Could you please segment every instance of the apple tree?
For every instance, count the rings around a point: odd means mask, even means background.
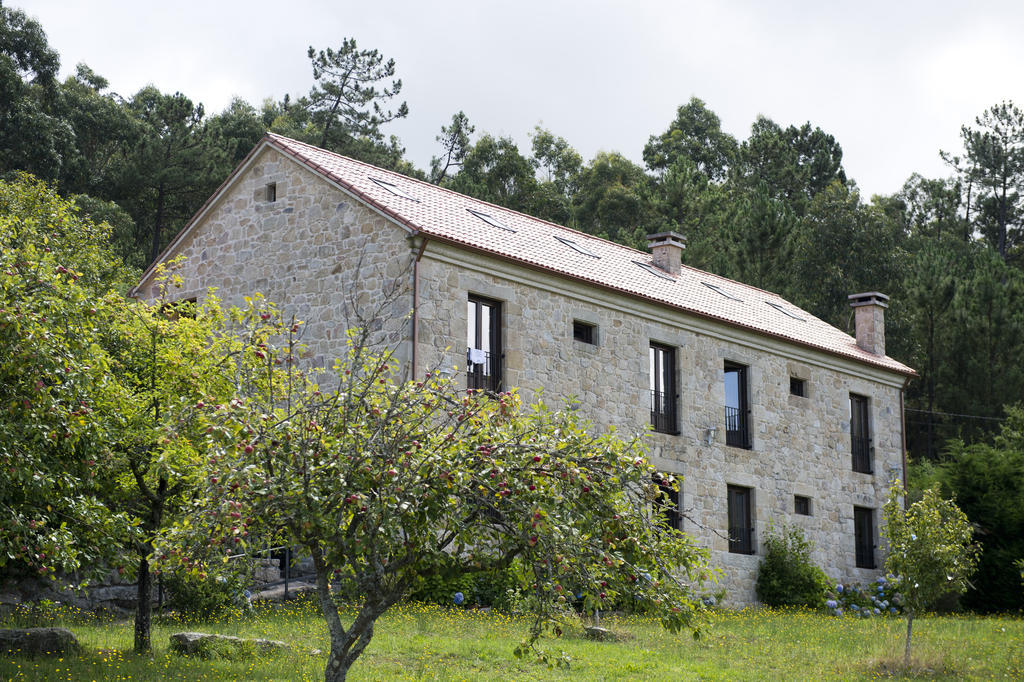
[[[590,608],[626,595],[650,607],[670,630],[699,629],[703,605],[698,596],[701,584],[711,576],[706,553],[682,533],[666,528],[650,510],[658,492],[638,437],[624,439],[612,430],[599,434],[571,409],[554,409],[542,403],[526,406],[514,391],[497,394],[459,390],[454,380],[435,369],[412,381],[401,380],[394,356],[371,343],[366,329],[349,332],[347,353],[330,372],[319,376],[299,368],[301,323],[280,321],[273,309],[257,300],[245,315],[250,335],[236,365],[237,397],[228,403],[204,404],[206,488],[176,538],[167,542],[160,558],[196,570],[259,537],[270,537],[308,551],[316,568],[317,592],[332,644],[324,679],[341,681],[372,639],[375,622],[426,576],[461,575],[507,567],[514,559],[529,568],[525,585],[535,609],[529,636],[517,650],[519,656],[534,650],[543,631],[557,628],[558,613],[572,595],[581,593]],[[339,605],[338,586],[344,582],[358,596],[355,615],[347,620]],[[194,540],[192,553],[176,553],[179,540],[186,535]],[[256,373],[246,359],[261,362],[264,370]]]

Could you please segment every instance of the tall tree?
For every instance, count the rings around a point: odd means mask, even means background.
[[[376,50],[359,50],[354,38],[345,38],[337,50],[329,48],[317,52],[311,45],[307,53],[312,65],[315,84],[310,92],[306,106],[312,114],[313,121],[322,131],[318,146],[327,148],[333,137],[367,138],[376,141],[382,138],[379,126],[397,118],[408,116],[408,105],[403,101],[394,111],[386,108],[387,101],[399,94],[402,87],[402,79],[392,79],[389,83],[379,84],[395,76],[395,59],[386,59]]]
[[[681,157],[693,162],[699,172],[716,182],[724,179],[730,166],[734,162],[737,150],[737,143],[734,137],[722,131],[719,117],[707,107],[702,100],[693,96],[688,103],[679,107],[675,118],[664,133],[650,138],[643,151],[643,157],[649,169],[661,172],[665,170]]]
[[[518,147],[510,137],[497,138],[485,133],[464,157],[462,170],[452,178],[448,186],[456,191],[515,210],[530,213],[534,205],[537,184],[532,165],[528,159],[520,154]]]
[[[531,136],[532,156],[531,163],[540,175],[538,179],[537,198],[535,202],[536,215],[559,224],[576,227],[576,222],[573,210],[573,200],[578,189],[582,167],[582,156],[563,138],[555,135],[549,131],[536,126]]]
[[[136,242],[139,249],[146,253],[146,262],[152,263],[173,234],[202,202],[223,178],[215,180],[209,176],[206,158],[207,147],[204,138],[204,108],[180,93],[167,95],[150,85],[138,92],[129,103],[129,110],[142,127],[139,141],[121,169],[115,198],[135,219],[138,231]]]
[[[0,153],[0,170],[25,170],[47,179],[56,178],[73,139],[72,131],[57,113],[58,92],[56,78],[59,67],[59,56],[49,45],[41,25],[23,12],[0,5]]]
[[[61,115],[73,132],[73,144],[63,162],[58,179],[61,191],[66,194],[80,193],[110,198],[118,170],[123,166],[126,158],[139,140],[143,129],[120,96],[107,90],[109,82],[84,64],[79,64],[74,75],[67,78],[59,87]]]
[[[858,291],[895,291],[902,280],[905,246],[902,224],[880,205],[862,203],[857,190],[836,181],[814,197],[792,236],[793,259],[790,294],[793,301],[815,315],[842,329],[851,329],[852,320],[847,296]],[[891,333],[890,323],[897,320],[887,319],[887,330]]]
[[[1005,261],[1017,260],[1019,248],[1024,241],[1024,113],[1010,100],[991,107],[976,118],[974,127],[962,125],[961,132],[965,155],[964,159],[947,154],[942,155],[959,172],[967,193],[966,209],[967,219]]]
[[[435,184],[442,184],[451,169],[461,167],[471,147],[470,137],[476,129],[470,122],[463,110],[453,115],[450,125],[441,127],[441,135],[436,136],[436,141],[440,142],[442,147],[442,156],[432,158],[431,165],[430,180]]]
[[[640,249],[647,249],[646,235],[652,233],[661,225],[653,195],[651,178],[641,168],[618,153],[599,152],[588,166],[581,172],[579,190],[575,198],[574,209],[579,228],[587,232]]]
[[[784,128],[760,115],[752,126],[749,138],[740,145],[738,171],[745,185],[765,189],[770,197],[787,202],[796,215],[803,215],[810,201],[833,182],[846,183],[846,176],[842,166],[842,150],[836,139],[808,122],[799,127],[791,126]]]

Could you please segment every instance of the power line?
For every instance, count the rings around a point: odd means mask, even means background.
[[[904,408],[906,412],[913,412],[923,414],[928,414],[949,417],[966,418],[995,421],[1005,421],[1007,417],[995,417],[976,415],[953,413],[915,409],[913,408]]]

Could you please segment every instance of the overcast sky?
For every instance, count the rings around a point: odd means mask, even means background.
[[[513,136],[528,153],[530,132],[538,124],[567,139],[588,160],[599,150],[618,151],[639,162],[648,136],[665,131],[679,105],[696,95],[721,117],[724,130],[743,140],[758,113],[784,126],[808,121],[835,136],[844,150],[844,166],[866,194],[896,192],[913,171],[930,176],[947,176],[937,151],[959,151],[959,127],[1004,98],[1024,104],[1024,2],[843,2],[604,1],[428,2],[423,0],[247,1],[4,0],[38,19],[61,57],[64,76],[82,61],[109,80],[113,90],[127,97],[149,82],[167,92],[179,91],[216,113],[236,95],[256,104],[266,98],[305,94],[313,83],[306,48],[338,47],[345,36],[396,60],[410,114],[385,130],[400,137],[412,162],[425,169],[438,150],[435,136],[455,111],[464,110],[479,132]]]

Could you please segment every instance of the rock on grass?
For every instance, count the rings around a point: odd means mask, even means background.
[[[290,648],[288,644],[280,641],[261,639],[245,639],[232,636],[194,632],[181,632],[170,635],[170,651],[179,655],[196,657],[204,659],[216,659],[237,660],[259,656],[273,655]]]
[[[64,628],[28,628],[26,629],[6,629],[0,630],[0,654],[35,655],[47,655],[64,656],[76,653],[80,650],[80,645],[74,635],[68,630]]]

